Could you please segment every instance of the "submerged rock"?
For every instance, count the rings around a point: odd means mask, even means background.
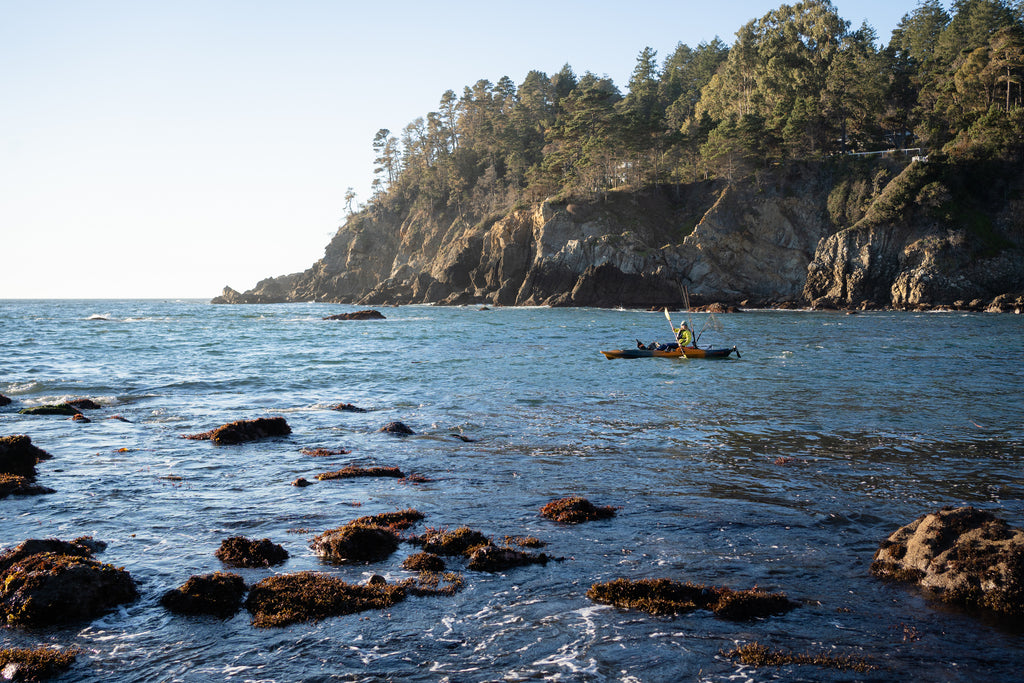
[[[0,473],[0,499],[13,495],[42,495],[55,493],[54,489],[34,484],[26,477],[4,473]]]
[[[292,430],[283,417],[273,417],[271,418],[260,418],[252,420],[241,420],[223,425],[211,431],[184,436],[184,438],[192,440],[210,440],[219,444],[234,444],[271,437],[290,435]]]
[[[50,540],[30,540],[0,556],[0,621],[10,626],[42,627],[96,618],[119,604],[132,601],[138,597],[134,582],[127,571],[90,558],[92,549],[85,543]]]
[[[19,410],[19,414],[34,415],[58,415],[73,416],[81,413],[78,409],[66,403],[59,404],[43,405],[26,408]]]
[[[426,552],[418,552],[406,558],[402,563],[402,568],[408,571],[425,572],[439,572],[445,570],[445,564],[442,558],[435,554]]]
[[[35,477],[35,465],[40,461],[53,457],[44,450],[32,445],[30,437],[26,435],[13,435],[0,438],[0,473],[3,473],[25,477],[32,481]]]
[[[268,567],[284,563],[289,557],[288,553],[281,545],[275,544],[268,538],[253,540],[240,536],[236,536],[224,540],[214,555],[228,566],[243,568],[260,567]]]
[[[354,312],[339,314],[323,317],[323,320],[382,320],[386,317],[378,311],[372,309],[368,309]]]
[[[418,522],[426,518],[424,514],[412,508],[402,510],[361,517],[350,523],[356,525],[370,525],[384,527],[394,531],[406,530]]]
[[[540,513],[543,517],[567,524],[576,524],[588,521],[610,518],[615,515],[615,508],[610,506],[597,507],[585,498],[579,497],[567,497],[550,502],[541,508]]]
[[[210,615],[222,618],[227,618],[233,615],[240,609],[246,588],[242,577],[233,573],[217,572],[210,574],[192,576],[180,587],[169,591],[162,596],[161,604],[170,611],[188,615]]]
[[[387,528],[370,524],[350,523],[342,527],[326,531],[312,540],[309,544],[316,554],[325,560],[336,563],[369,562],[382,561],[391,555],[398,547],[400,539],[395,532]]]
[[[875,555],[870,570],[876,576],[884,579],[915,583],[946,602],[969,607],[978,607],[1013,616],[1024,616],[1024,530],[1016,529],[989,512],[971,507],[947,507],[935,513],[927,514],[900,528],[883,541]]]
[[[394,421],[386,424],[378,430],[379,432],[390,433],[398,435],[412,435],[416,433],[403,423],[398,421]]]
[[[8,405],[12,403],[12,399],[1,394],[0,395],[0,407],[2,407]]]
[[[492,544],[476,548],[471,552],[468,566],[469,570],[493,572],[503,571],[514,567],[532,564],[546,564],[551,558],[543,553],[538,555],[508,547],[501,547]]]
[[[617,579],[609,582],[593,584],[587,592],[587,597],[596,602],[623,608],[640,610],[655,615],[673,615],[686,613],[699,609],[710,610],[720,617],[733,620],[741,620],[786,613],[798,605],[781,593],[768,593],[757,588],[748,590],[734,591],[728,588],[677,582],[666,578],[637,580]]]
[[[351,412],[362,413],[369,412],[365,409],[350,403],[340,403],[335,405],[331,409],[333,410],[347,412]]]
[[[66,404],[79,410],[97,410],[102,408],[102,406],[89,398],[81,398],[67,401]]]
[[[253,626],[264,628],[284,626],[292,623],[313,621],[375,609],[386,609],[405,599],[406,591],[405,586],[387,584],[355,585],[326,574],[315,572],[301,572],[274,576],[263,580],[253,586],[245,603],[245,607],[252,615]]]
[[[317,475],[317,480],[345,479],[367,477],[380,477],[403,478],[406,476],[399,468],[391,466],[383,466],[363,467],[350,465],[345,467],[338,471],[321,473]]]
[[[39,646],[35,648],[8,648],[0,650],[0,679],[16,681],[38,681],[58,676],[62,674],[70,668],[76,659],[77,653],[76,649],[57,650],[44,646]]]

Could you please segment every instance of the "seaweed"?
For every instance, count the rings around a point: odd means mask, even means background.
[[[548,503],[541,508],[540,513],[543,517],[567,524],[578,524],[583,522],[610,518],[615,515],[615,508],[610,506],[596,507],[588,500],[582,497],[566,497]]]
[[[355,519],[349,524],[358,525],[380,526],[395,531],[405,530],[409,528],[419,521],[425,518],[424,514],[412,508],[408,508],[403,510],[362,517]]]
[[[798,653],[791,653],[780,650],[771,650],[766,646],[755,642],[719,653],[724,657],[731,659],[738,659],[745,665],[757,667],[767,666],[804,665],[814,665],[833,669],[850,670],[863,673],[878,668],[863,659],[845,655]]]
[[[490,540],[480,532],[464,526],[458,528],[454,531],[450,531],[446,528],[439,529],[429,528],[422,536],[412,539],[412,542],[422,546],[425,552],[448,556],[463,555],[469,556],[476,547],[491,545]]]
[[[228,566],[243,568],[262,567],[268,567],[284,563],[289,557],[288,553],[281,545],[275,544],[268,538],[253,540],[238,535],[224,540],[214,555]]]
[[[408,571],[425,572],[438,572],[444,570],[445,564],[442,558],[435,554],[427,552],[418,552],[406,558],[402,563],[402,568]]]
[[[327,531],[312,540],[309,544],[316,554],[328,561],[338,563],[361,562],[374,562],[386,559],[398,548],[399,538],[395,532],[387,528],[373,525],[351,523],[341,527]]]
[[[405,478],[406,475],[398,467],[381,466],[365,467],[350,465],[334,472],[326,472],[318,474],[316,478],[322,480],[344,479],[366,477],[380,477]]]
[[[403,585],[380,584],[368,585],[354,585],[324,573],[306,572],[278,575],[264,579],[253,586],[244,605],[252,616],[252,624],[260,628],[277,627],[299,622],[315,621],[375,609],[386,609],[405,599],[407,588]]]
[[[743,620],[785,613],[798,606],[782,593],[769,593],[758,588],[736,591],[725,587],[707,586],[690,582],[682,583],[665,578],[636,580],[618,579],[604,583],[594,583],[587,592],[587,597],[596,602],[623,608],[641,610],[657,616],[684,614],[699,609],[711,610],[718,617],[733,620]]]
[[[241,576],[233,573],[216,572],[211,574],[192,576],[180,587],[166,592],[161,599],[161,604],[172,612],[188,615],[211,615],[221,618],[228,618],[233,615],[240,609],[245,591],[245,583]]]
[[[0,668],[4,673],[4,679],[8,678],[8,672],[11,680],[35,681],[57,676],[67,671],[75,662],[78,650],[74,648],[60,651],[41,646],[34,648],[12,648],[0,649]]]

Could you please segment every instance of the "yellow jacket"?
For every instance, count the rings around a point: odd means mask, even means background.
[[[690,330],[681,328],[677,329],[674,328],[675,334],[680,346],[682,347],[690,344],[693,338],[693,336]]]

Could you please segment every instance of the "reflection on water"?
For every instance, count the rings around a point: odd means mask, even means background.
[[[68,680],[208,681],[555,680],[1011,680],[1024,664],[1020,635],[1006,625],[933,605],[915,591],[874,581],[866,572],[877,543],[897,527],[942,505],[976,504],[1024,526],[1024,485],[1019,475],[1024,449],[1024,353],[1019,316],[752,312],[720,317],[725,330],[709,342],[739,346],[744,358],[718,362],[654,359],[608,361],[597,352],[665,334],[663,314],[630,311],[403,307],[383,309],[385,321],[322,321],[345,307],[318,304],[219,308],[196,302],[104,302],[0,302],[0,392],[16,400],[0,412],[0,434],[26,434],[55,457],[39,465],[39,483],[57,490],[52,496],[0,500],[0,546],[35,537],[92,535],[110,544],[102,559],[131,571],[143,598],[92,623],[42,632],[0,631],[0,646],[52,643],[83,649]],[[309,537],[359,516],[409,507],[426,513],[422,528],[467,525],[493,536],[534,535],[561,561],[493,574],[466,572],[465,590],[451,598],[411,598],[388,610],[263,631],[252,628],[244,611],[228,621],[173,616],[158,605],[159,595],[193,575],[222,569],[213,553],[226,536],[269,537],[289,550],[289,562],[274,570],[240,570],[250,585],[275,571],[325,570],[349,581],[364,581],[374,572],[399,581],[408,544],[383,563],[367,566],[323,566],[307,546]],[[667,619],[595,605],[584,596],[592,582],[651,576],[783,591],[802,606],[785,616],[746,623],[728,622],[702,612]],[[866,675],[802,667],[752,670],[721,658],[719,651],[754,640],[792,651],[834,651],[868,658],[880,668]],[[234,419],[283,414],[293,429],[291,437],[225,448],[180,438]],[[620,509],[614,519],[569,528],[540,518],[537,510],[553,498],[576,494]],[[351,463],[393,465],[427,478],[420,483],[376,479],[319,482],[305,489],[288,483]],[[104,405],[89,424],[16,414],[19,407],[89,395]],[[400,439],[376,430],[393,419],[407,423],[418,434]],[[314,458],[300,453],[302,447],[345,448],[352,454]],[[340,401],[368,408],[365,414],[329,410]]]

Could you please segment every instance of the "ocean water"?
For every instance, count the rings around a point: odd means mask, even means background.
[[[0,392],[16,401],[0,411],[0,435],[25,434],[54,457],[38,465],[38,483],[57,490],[53,495],[0,499],[0,549],[30,538],[93,536],[110,544],[98,559],[128,569],[142,597],[91,623],[37,630],[0,629],[0,647],[52,644],[81,650],[66,681],[853,681],[1021,681],[1024,664],[1024,631],[1017,625],[936,605],[914,589],[875,580],[867,571],[878,543],[902,524],[947,505],[976,505],[1024,526],[1024,316],[949,313],[748,312],[717,316],[722,327],[700,341],[738,346],[743,358],[724,361],[665,359],[607,360],[598,352],[671,336],[662,313],[621,310],[412,306],[380,309],[386,321],[323,321],[322,316],[356,309],[337,305],[213,306],[201,301],[0,301]],[[311,536],[359,517],[408,507],[427,515],[416,528],[468,525],[490,536],[533,535],[548,543],[543,551],[565,560],[493,574],[468,571],[455,560],[466,587],[454,597],[410,598],[391,609],[272,629],[255,629],[244,610],[229,620],[176,616],[159,605],[160,595],[194,575],[225,569],[213,554],[227,536],[268,537],[291,553],[286,565],[237,571],[251,584],[274,573],[317,569],[357,583],[376,573],[396,581],[410,576],[399,564],[417,548],[404,544],[387,562],[352,566],[324,565],[307,546]],[[598,605],[584,595],[591,584],[618,578],[659,578],[784,592],[801,606],[783,616],[737,623],[703,612],[665,618]],[[722,657],[721,651],[754,641],[794,652],[849,654],[878,667],[863,674],[804,666],[754,669]],[[288,437],[229,447],[180,438],[233,420],[283,415],[294,432]],[[613,519],[566,527],[539,517],[540,506],[570,494],[620,508]],[[394,465],[429,480],[418,483],[381,479],[315,482],[315,474],[349,465]],[[16,413],[19,408],[85,396],[102,404],[87,423]],[[303,447],[347,448],[351,454],[328,458],[302,455]],[[404,439],[377,431],[397,419],[417,433]],[[340,401],[367,408],[364,414],[329,410]],[[316,483],[306,489],[289,485],[299,475]]]

